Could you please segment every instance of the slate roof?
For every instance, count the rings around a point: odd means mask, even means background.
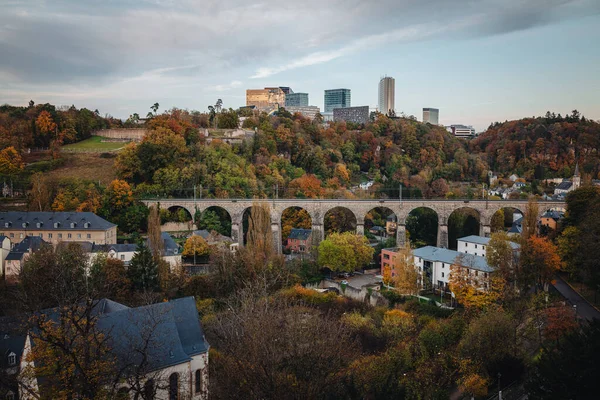
[[[547,211],[540,217],[545,218],[551,218],[555,220],[558,220],[564,217],[564,213],[559,211],[550,210],[548,211]]]
[[[488,237],[484,237],[476,235],[471,235],[469,236],[457,239],[458,241],[462,241],[470,243],[478,244],[483,245],[488,245],[488,243],[492,239]],[[520,248],[519,244],[513,242],[509,242],[512,248],[515,250]]]
[[[290,233],[287,239],[306,240],[310,237],[312,230],[310,229],[293,228]]]
[[[413,251],[413,255],[428,261],[435,261],[453,264],[458,256],[462,256],[463,262],[463,266],[485,272],[493,272],[493,268],[488,265],[485,257],[462,253],[457,251],[429,246],[425,246]]]
[[[173,239],[170,234],[166,232],[162,232],[161,235],[161,239],[163,240],[163,244],[164,250],[163,256],[173,256],[179,254],[179,248],[177,244]],[[151,249],[151,244],[149,239],[147,242],[148,247]]]
[[[14,246],[13,251],[18,252],[23,252],[23,253],[31,251],[33,252],[37,251],[44,245],[49,244],[40,237],[38,236],[26,236],[22,241],[18,243]]]
[[[159,370],[175,365],[190,361],[192,356],[207,352],[210,345],[206,342],[193,296],[135,308],[131,308],[108,299],[103,299],[99,301],[94,310],[94,315],[98,316],[97,326],[101,331],[109,333],[110,348],[120,364],[120,368],[138,366],[142,361],[143,354],[135,350],[147,347],[146,355],[148,360],[147,372]],[[48,309],[41,312],[53,320],[57,320],[58,314],[56,309]]]
[[[9,365],[8,361],[8,357],[10,353],[15,353],[17,366],[20,362],[20,360],[24,347],[26,336],[22,335],[17,335],[11,332],[0,332],[0,368],[3,369],[9,368],[15,365]]]
[[[10,228],[14,230],[54,230],[77,229],[77,230],[88,229],[92,231],[102,230],[106,230],[116,226],[91,212],[24,212],[10,211],[8,212],[0,212],[0,227]],[[77,224],[71,229],[71,223]],[[23,227],[24,222],[28,225]]]
[[[388,221],[392,222],[396,222],[397,220],[396,215],[394,214],[389,215],[386,219]]]
[[[556,189],[563,190],[568,190],[572,187],[573,183],[570,181],[564,181],[559,184],[559,185],[555,187],[555,191]]]
[[[18,252],[13,251],[9,252],[5,260],[9,261],[14,260],[22,260],[23,257],[25,253],[21,252]]]

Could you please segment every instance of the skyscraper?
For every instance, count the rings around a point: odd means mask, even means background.
[[[325,90],[324,95],[324,112],[329,113],[333,112],[334,108],[343,108],[351,106],[351,89],[331,89],[329,90]]]
[[[308,107],[309,104],[308,93],[289,93],[291,94],[286,94],[285,102],[285,106],[288,107]]]
[[[438,125],[439,123],[439,109],[435,108],[423,108],[423,123],[429,123],[433,125]]]
[[[395,107],[395,79],[391,77],[382,77],[379,83],[379,111],[384,114],[389,114],[390,110],[394,111]]]

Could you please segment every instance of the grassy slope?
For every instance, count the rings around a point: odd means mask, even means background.
[[[81,153],[65,154],[61,155],[66,158],[64,165],[57,169],[46,173],[47,176],[53,177],[58,179],[65,178],[77,178],[96,181],[99,180],[104,184],[108,184],[114,179],[116,179],[116,173],[114,167],[115,158],[101,158],[99,153],[87,153],[83,152]]]
[[[92,136],[91,138],[75,143],[63,146],[64,149],[87,150],[106,151],[115,150],[125,146],[127,144],[123,142],[100,142],[105,138],[98,136]]]

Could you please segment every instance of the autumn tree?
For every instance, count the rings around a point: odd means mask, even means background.
[[[111,299],[117,301],[127,301],[131,294],[131,283],[127,275],[127,269],[123,261],[113,258],[108,257],[103,253],[97,253],[92,262],[89,275],[89,282],[102,297]]]
[[[533,286],[536,291],[542,288],[546,290],[555,273],[560,269],[561,263],[557,248],[553,243],[546,238],[535,236],[531,236],[525,243],[522,248],[520,262],[517,277],[520,288],[525,290]]]
[[[505,232],[500,232],[496,233],[493,233],[489,242],[486,247],[486,260],[489,266],[493,268],[506,282],[510,282],[514,281],[514,276],[517,266],[517,250],[512,247],[516,245],[510,241],[510,237]]]
[[[254,202],[249,213],[248,222],[247,246],[253,250],[257,256],[266,260],[270,258],[274,252],[273,237],[271,226],[270,215],[268,206],[264,203]]]
[[[291,181],[288,186],[288,197],[299,198],[317,198],[321,197],[323,193],[322,182],[315,175],[311,174],[307,174],[295,179]]]
[[[23,170],[24,164],[22,160],[21,156],[17,150],[12,146],[0,150],[0,174],[3,175],[13,176]]]
[[[186,240],[182,254],[182,256],[186,257],[203,256],[209,254],[209,247],[205,239],[200,236],[193,235]]]
[[[366,265],[372,260],[374,249],[369,245],[368,241],[364,236],[346,232],[344,233],[332,233],[324,240],[319,244],[318,253],[318,262],[322,267],[326,267],[334,271],[342,271],[351,272]]]
[[[37,211],[45,211],[49,210],[51,206],[52,192],[52,184],[49,179],[45,177],[43,173],[36,173],[31,176],[32,188],[30,194],[29,205],[30,209]]]
[[[450,268],[449,287],[458,302],[468,309],[483,309],[488,307],[499,299],[505,287],[505,281],[500,275],[482,271],[475,265],[476,261],[472,255],[460,254]]]
[[[505,224],[505,216],[504,209],[500,209],[492,216],[491,223],[491,231],[492,233],[499,232],[503,232],[505,229],[504,222]]]
[[[523,218],[522,223],[522,230],[521,237],[524,241],[528,240],[530,236],[536,235],[537,229],[538,218],[539,210],[539,206],[535,197],[531,196],[526,207]]]
[[[394,265],[395,276],[391,277],[391,280],[394,287],[400,294],[404,294],[413,295],[418,293],[418,283],[419,273],[417,268],[414,263],[412,252],[409,246],[405,246],[404,248],[399,248]]]
[[[160,217],[159,212],[158,205],[154,205],[149,208],[148,225],[148,235],[149,247],[152,252],[154,258],[158,261],[162,256],[164,252],[164,242],[162,238],[161,225]]]
[[[311,229],[312,223],[311,217],[306,210],[301,208],[295,207],[289,207],[283,211],[281,218],[282,230],[282,236],[283,240],[287,239],[292,229],[296,228],[307,229]]]

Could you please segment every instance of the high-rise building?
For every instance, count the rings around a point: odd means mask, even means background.
[[[369,106],[358,106],[354,107],[335,108],[333,111],[333,119],[335,122],[342,121],[351,122],[359,124],[365,124],[369,119]]]
[[[390,112],[395,110],[395,79],[391,77],[382,77],[379,83],[379,111],[384,114],[389,114]]]
[[[324,112],[328,113],[337,108],[345,108],[351,106],[351,89],[331,89],[329,90],[325,90],[324,95]]]
[[[269,111],[285,105],[286,95],[285,91],[291,92],[290,88],[270,87],[271,88],[257,89],[248,89],[246,92],[246,106],[254,106],[261,111]]]
[[[308,107],[309,103],[308,97],[308,93],[289,93],[291,94],[286,94],[285,101],[285,106],[288,107]]]
[[[299,113],[305,117],[312,119],[313,119],[317,116],[316,115],[320,113],[320,108],[316,106],[289,106],[291,107],[287,107],[284,109],[292,114]]]
[[[438,125],[439,123],[439,109],[435,108],[423,108],[423,123],[429,123],[434,125]]]

